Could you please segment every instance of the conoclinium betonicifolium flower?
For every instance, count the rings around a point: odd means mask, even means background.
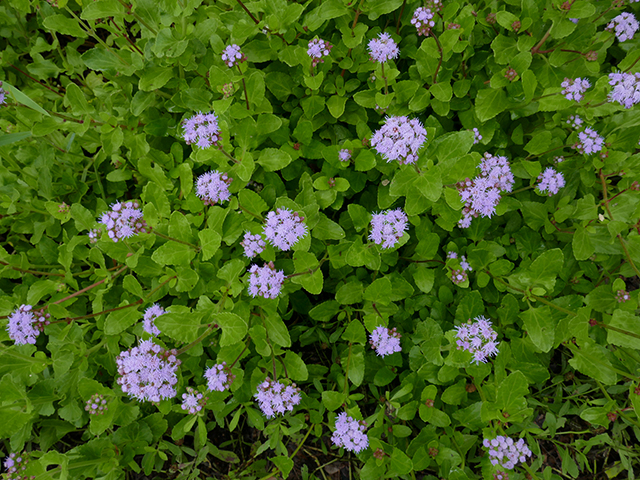
[[[541,193],[548,193],[549,196],[551,196],[558,193],[559,189],[565,186],[565,181],[562,173],[558,172],[553,167],[547,167],[538,177],[539,183],[537,187]]]
[[[101,216],[100,223],[106,226],[108,236],[115,242],[131,237],[139,233],[147,233],[148,229],[147,225],[143,217],[143,213],[137,201],[127,201],[123,202],[118,202],[112,205],[111,211],[106,212]]]
[[[335,424],[335,430],[332,435],[331,439],[334,445],[344,448],[348,451],[359,453],[369,447],[368,437],[365,432],[367,424],[363,421],[359,421],[347,415],[347,412],[342,412],[336,417]]]
[[[391,248],[395,246],[408,228],[408,217],[400,208],[393,210],[387,210],[373,215],[370,225],[371,230],[369,234],[369,239],[384,249]]]
[[[0,106],[5,105],[6,105],[6,93],[2,87],[3,84],[1,80],[0,82]]]
[[[434,13],[431,9],[423,7],[418,7],[414,12],[411,22],[416,28],[419,36],[424,35],[429,35],[431,29],[435,26]]]
[[[85,410],[91,415],[101,415],[105,413],[107,409],[107,401],[102,394],[94,393],[87,401],[85,405]]]
[[[419,151],[424,144],[427,138],[427,134],[426,130],[418,119],[413,119],[409,120],[407,116],[393,116],[386,118],[385,124],[372,135],[371,140],[371,146],[389,162],[395,160],[402,164],[412,164],[417,161]]]
[[[351,159],[352,153],[350,150],[346,149],[341,149],[338,154],[340,161],[345,162],[349,161]]]
[[[486,363],[490,357],[498,354],[497,343],[497,334],[493,328],[491,322],[483,316],[479,316],[474,318],[475,322],[469,322],[456,327],[457,348],[469,351],[473,356],[472,360],[477,364],[480,362]]]
[[[619,42],[623,42],[627,40],[632,39],[640,27],[638,22],[633,14],[628,12],[624,12],[613,18],[611,22],[607,25],[606,29],[614,32]]]
[[[153,304],[152,306],[148,307],[145,311],[143,319],[143,329],[148,333],[154,336],[158,336],[161,332],[160,331],[155,324],[155,319],[160,316],[166,313],[164,309],[158,304]]]
[[[312,66],[315,67],[319,63],[324,63],[324,57],[329,55],[331,50],[333,47],[329,42],[318,38],[316,38],[309,41],[308,46],[307,52],[308,56],[312,58]]]
[[[500,435],[492,439],[483,439],[483,446],[488,449],[489,457],[492,465],[501,467],[507,469],[513,469],[519,463],[525,463],[528,457],[532,457],[532,453],[524,439],[520,439],[516,441],[509,437]]]
[[[581,101],[585,92],[591,86],[590,82],[586,79],[579,78],[573,79],[565,78],[561,85],[564,89],[561,93],[569,100]]]
[[[383,63],[389,60],[397,58],[399,54],[399,49],[396,43],[388,33],[380,33],[377,38],[371,39],[368,44],[368,48],[371,60],[381,63]]]
[[[276,299],[281,290],[285,278],[284,271],[275,269],[273,262],[265,263],[263,267],[259,267],[255,264],[250,266],[249,273],[250,271],[248,292],[252,297],[261,296],[268,299]]]
[[[172,398],[176,396],[175,386],[177,382],[177,369],[181,362],[176,356],[177,350],[166,351],[151,340],[143,340],[139,345],[121,353],[116,358],[116,363],[119,376],[117,381],[124,393],[140,401],[159,402],[163,399]]]
[[[181,395],[183,399],[181,407],[183,410],[187,410],[191,414],[195,414],[201,411],[206,404],[207,398],[201,393],[197,391],[191,387],[186,387],[187,392]]]
[[[617,102],[626,108],[630,108],[640,102],[640,73],[636,73],[632,74],[628,73],[609,73],[609,84],[613,87],[609,95],[609,100],[612,102]]]
[[[283,251],[287,251],[303,237],[307,234],[308,229],[304,221],[304,217],[301,217],[297,212],[293,212],[285,208],[277,208],[276,212],[270,211],[267,215],[266,221],[263,230],[263,234],[269,243]]]
[[[585,130],[579,133],[578,136],[579,141],[574,145],[574,148],[583,154],[587,154],[587,155],[601,151],[604,145],[604,138],[597,133],[598,132],[588,126]]]
[[[286,386],[282,383],[267,377],[264,382],[258,385],[257,392],[254,396],[257,401],[262,412],[267,418],[271,418],[279,414],[283,415],[288,411],[293,411],[294,406],[299,404],[301,400],[300,389],[294,384]]]
[[[212,112],[205,114],[200,112],[195,115],[183,121],[184,139],[187,144],[195,144],[199,147],[205,149],[217,144],[221,139],[217,116]]]
[[[16,345],[35,344],[37,336],[43,331],[45,326],[49,324],[50,314],[39,311],[34,311],[32,306],[23,304],[8,316],[8,323],[6,329],[10,338],[14,341]]]
[[[236,44],[232,44],[225,47],[221,56],[222,60],[226,63],[229,68],[233,67],[239,63],[246,61],[246,56],[241,52],[240,47]]]
[[[221,173],[216,170],[201,174],[195,182],[197,196],[202,199],[205,204],[212,206],[219,202],[228,201],[230,197],[229,186],[233,179],[229,177],[226,173]]]
[[[397,332],[396,328],[390,329],[383,326],[379,326],[372,331],[369,342],[378,355],[383,357],[401,351],[400,339],[401,335]]]
[[[207,386],[208,390],[222,392],[229,388],[235,377],[226,365],[226,361],[220,364],[216,364],[206,370],[203,377],[207,380]]]
[[[265,241],[263,239],[262,235],[258,234],[254,235],[247,231],[244,236],[241,245],[244,249],[244,254],[249,258],[253,258],[263,252],[266,245]]]

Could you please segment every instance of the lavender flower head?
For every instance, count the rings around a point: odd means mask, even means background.
[[[376,62],[383,63],[389,60],[397,58],[399,54],[399,50],[397,45],[390,35],[386,33],[380,33],[377,38],[369,41],[368,48],[371,60]]]
[[[105,413],[107,409],[107,402],[103,395],[95,393],[87,401],[85,406],[85,410],[91,415],[101,415]]]
[[[495,466],[499,465],[503,468],[508,469],[513,469],[519,463],[523,463],[527,461],[527,457],[531,457],[532,453],[524,439],[520,439],[516,442],[509,437],[500,435],[495,438],[490,440],[485,438],[482,445],[487,448],[491,463]]]
[[[365,432],[366,424],[364,421],[359,421],[347,415],[346,412],[341,412],[336,418],[335,427],[336,429],[332,435],[331,439],[334,445],[345,448],[348,451],[358,453],[369,447],[368,437]]]
[[[574,130],[579,130],[583,124],[583,120],[580,116],[576,115],[572,115],[568,117],[567,122]]]
[[[467,271],[472,271],[472,269],[467,261],[465,256],[461,256],[460,263],[462,270]]]
[[[49,324],[50,313],[43,314],[41,311],[33,311],[32,306],[23,304],[9,315],[6,329],[10,338],[14,341],[16,345],[35,344],[37,336],[43,331],[45,326]]]
[[[201,148],[205,149],[213,145],[217,145],[221,138],[220,133],[217,116],[213,112],[205,114],[199,113],[183,121],[184,135],[184,139],[187,144],[195,144]]]
[[[274,246],[284,251],[288,251],[294,245],[303,237],[307,234],[308,228],[304,222],[304,218],[299,216],[297,212],[293,212],[285,208],[278,208],[275,212],[271,211],[267,214],[267,218],[264,226],[263,233],[269,243]]]
[[[249,270],[250,274],[248,291],[252,297],[261,296],[268,299],[276,299],[281,290],[285,277],[283,270],[276,270],[272,262],[265,263],[263,267],[259,267],[255,264],[251,266]]]
[[[333,47],[329,42],[318,38],[315,38],[308,43],[308,48],[307,52],[308,56],[312,58],[312,67],[314,67],[319,63],[323,63],[324,61],[323,57],[329,55],[331,50]]]
[[[458,258],[458,254],[456,252],[452,251],[448,251],[447,255],[447,259],[456,259]]]
[[[416,28],[419,36],[423,35],[427,36],[435,25],[434,19],[435,15],[429,8],[419,7],[414,12],[411,22]]]
[[[158,402],[164,399],[176,397],[175,386],[177,382],[177,369],[181,362],[176,356],[177,350],[166,351],[158,345],[154,344],[152,340],[140,341],[139,346],[120,353],[116,359],[119,377],[117,382],[121,387],[123,392],[140,401]]]
[[[164,309],[158,304],[154,304],[145,310],[143,321],[143,329],[148,333],[154,336],[158,336],[161,332],[157,327],[154,322],[156,318],[166,313]]]
[[[187,410],[191,414],[195,414],[201,411],[204,406],[206,406],[207,398],[203,396],[203,394],[198,392],[191,387],[186,387],[187,393],[182,394],[183,401],[181,407],[183,410]]]
[[[548,192],[548,195],[551,196],[558,193],[559,189],[565,186],[565,181],[563,175],[551,167],[547,167],[544,172],[540,174],[538,178],[539,182],[537,189],[542,193]]]
[[[624,303],[630,300],[630,295],[627,291],[623,290],[618,290],[616,293],[616,300],[620,303]]]
[[[479,166],[481,174],[472,180],[468,179],[456,185],[461,198],[465,205],[462,218],[459,222],[460,228],[468,228],[473,218],[480,216],[490,217],[495,213],[495,209],[499,202],[503,191],[510,192],[515,182],[507,158],[503,156],[495,156],[485,153],[484,158]]]
[[[254,397],[258,402],[260,409],[267,418],[271,418],[279,414],[283,415],[288,411],[293,411],[293,407],[301,402],[300,390],[294,383],[290,386],[286,386],[282,383],[270,379],[268,376],[263,383],[258,386],[257,391]]]
[[[483,316],[477,316],[474,323],[469,322],[456,327],[457,347],[472,353],[473,359],[477,364],[480,362],[486,363],[489,357],[494,356],[498,354],[497,345],[497,334],[493,329],[490,321]]]
[[[29,460],[27,452],[24,452],[17,457],[16,453],[12,453],[5,457],[4,466],[6,470],[4,479],[8,480],[27,480],[34,477],[25,476],[24,472]]]
[[[241,243],[244,249],[244,253],[248,258],[252,258],[262,253],[266,245],[261,235],[259,234],[253,235],[247,231],[244,236],[243,240]]]
[[[402,164],[412,164],[416,162],[418,158],[418,152],[425,142],[427,138],[427,134],[426,130],[418,119],[413,119],[409,120],[406,116],[393,116],[387,118],[384,125],[374,133],[371,139],[371,146],[389,162],[395,160]]]
[[[237,64],[246,61],[246,56],[240,51],[240,47],[235,44],[231,44],[226,47],[223,52],[221,56],[222,60],[226,63],[229,68],[233,67]]]
[[[393,210],[387,210],[377,214],[373,214],[370,224],[371,230],[369,237],[376,245],[381,245],[383,249],[391,248],[395,246],[408,228],[408,217],[400,208]]]
[[[640,73],[631,74],[625,73],[609,73],[609,84],[613,87],[611,92],[609,94],[609,100],[612,102],[616,102],[628,109],[640,102]]]
[[[632,13],[624,12],[612,19],[612,21],[607,25],[606,29],[614,32],[619,42],[623,42],[633,38],[640,26],[634,15]]]
[[[118,202],[112,205],[111,210],[103,214],[99,222],[106,226],[108,236],[115,242],[124,239],[129,238],[139,233],[147,233],[147,225],[143,217],[143,213],[137,201],[127,201],[125,202]]]
[[[478,129],[478,128],[475,127],[472,129],[474,133],[474,145],[480,143],[480,142],[482,139],[483,138]]]
[[[591,86],[590,82],[586,79],[579,78],[573,79],[565,78],[561,85],[564,89],[561,93],[569,100],[581,101],[583,97],[584,92]]]
[[[350,160],[351,158],[352,153],[350,150],[346,149],[341,149],[338,154],[340,161],[345,162]]]
[[[461,256],[459,262],[460,268],[456,268],[451,270],[451,279],[454,284],[459,285],[467,281],[468,277],[467,271],[472,271],[472,269],[467,261],[465,256]],[[447,258],[452,259],[458,259],[457,253],[450,251],[452,252],[448,252]]]
[[[383,326],[379,326],[371,333],[369,342],[378,355],[383,357],[401,351],[400,340],[401,335],[397,333],[396,328],[390,329]]]
[[[235,377],[231,372],[229,368],[226,367],[226,362],[222,362],[221,364],[216,364],[206,370],[203,377],[207,380],[207,388],[211,391],[215,391],[222,392],[229,388]]]
[[[90,229],[88,233],[87,234],[91,243],[94,244],[98,242],[99,236],[101,232],[101,230],[97,228],[95,229]]]
[[[3,89],[2,87],[3,83],[4,82],[0,81],[0,106],[5,105],[6,105],[6,93]]]
[[[590,154],[598,152],[602,150],[604,143],[604,138],[599,135],[596,131],[589,127],[587,127],[583,132],[578,133],[579,142],[574,145],[574,148],[583,154]]]
[[[218,202],[228,201],[230,197],[229,186],[233,179],[228,177],[226,173],[221,173],[216,170],[205,173],[199,176],[196,182],[196,195],[202,199],[205,204],[213,206]]]

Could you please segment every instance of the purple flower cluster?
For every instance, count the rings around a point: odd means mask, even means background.
[[[425,142],[427,138],[427,134],[426,130],[418,119],[413,119],[409,120],[407,116],[393,116],[387,118],[384,125],[374,133],[371,139],[371,146],[389,162],[395,160],[402,164],[412,164],[416,162],[418,158],[418,152]]]
[[[315,38],[308,43],[308,48],[307,52],[308,56],[312,58],[312,67],[314,67],[319,63],[323,63],[324,61],[323,57],[329,55],[331,50],[333,47],[329,42],[318,38]]]
[[[6,104],[6,93],[3,89],[2,87],[3,83],[4,82],[0,81],[0,106]]]
[[[181,409],[186,410],[191,414],[195,414],[201,411],[204,406],[206,406],[207,398],[203,396],[203,394],[198,392],[191,387],[186,387],[187,393],[182,394],[183,401],[182,402]]]
[[[154,336],[158,336],[161,332],[156,326],[154,322],[156,318],[166,313],[164,309],[158,304],[153,304],[151,307],[147,308],[144,314],[143,321],[143,329],[148,333]]]
[[[397,333],[396,328],[390,329],[383,326],[379,326],[371,333],[369,342],[378,355],[383,357],[401,351],[400,340],[401,335]]]
[[[87,401],[85,406],[85,410],[91,415],[101,415],[105,413],[107,409],[107,402],[103,395],[95,393]]]
[[[370,224],[371,230],[368,238],[378,245],[381,245],[383,249],[391,248],[395,246],[408,228],[408,217],[400,208],[393,210],[387,210],[377,214],[373,214]]]
[[[627,73],[609,73],[609,83],[613,88],[609,95],[609,100],[618,102],[621,105],[628,109],[640,102],[640,73],[631,74]]]
[[[187,144],[195,144],[201,148],[205,149],[213,145],[217,145],[221,138],[220,133],[217,116],[213,112],[205,114],[200,112],[183,122],[184,134],[184,139]]]
[[[434,19],[435,15],[429,8],[419,7],[414,12],[411,22],[416,28],[419,36],[423,35],[427,36],[435,25]]]
[[[495,156],[485,153],[484,158],[479,167],[482,173],[472,180],[468,179],[457,184],[458,189],[461,199],[465,204],[462,218],[459,222],[460,228],[469,228],[472,219],[479,216],[490,217],[495,213],[495,209],[499,202],[503,191],[510,192],[515,182],[507,158],[503,156]]]
[[[279,208],[275,211],[270,211],[267,216],[263,231],[265,237],[270,244],[286,252],[303,237],[306,235],[308,230],[303,218],[297,212],[293,212],[285,208]]]
[[[578,133],[579,142],[574,145],[574,148],[583,154],[590,154],[598,152],[602,150],[604,143],[604,138],[599,135],[596,131],[589,127],[587,127],[583,132]]]
[[[27,480],[35,477],[30,477],[24,474],[29,460],[28,453],[24,452],[19,456],[14,453],[9,454],[4,461],[4,466],[6,470],[4,480]]]
[[[483,446],[487,448],[491,463],[495,466],[499,465],[503,468],[508,469],[513,469],[519,463],[523,463],[527,461],[527,457],[531,457],[532,453],[524,439],[520,439],[516,442],[509,437],[500,435],[493,439],[484,439]]]
[[[623,290],[618,290],[616,294],[616,300],[620,303],[624,303],[630,300],[630,295],[627,291]]]
[[[549,196],[551,196],[558,193],[559,189],[565,186],[565,181],[563,175],[551,167],[547,167],[538,177],[539,185],[538,183],[537,189],[542,193],[548,193]]]
[[[137,201],[127,201],[125,202],[118,202],[112,205],[111,210],[103,214],[99,222],[106,226],[108,236],[115,242],[128,238],[139,233],[147,233],[148,229],[147,225],[143,217],[143,213]]]
[[[167,398],[172,398],[176,396],[175,386],[177,382],[177,369],[181,362],[176,358],[177,350],[166,351],[149,339],[140,342],[139,346],[120,353],[116,359],[119,377],[117,382],[121,387],[123,392],[140,401],[158,402]]]
[[[368,48],[371,60],[376,62],[383,63],[389,60],[397,58],[399,54],[399,50],[396,43],[388,33],[380,33],[377,38],[370,40],[368,44]]]
[[[87,234],[91,243],[94,244],[98,242],[101,231],[99,228],[95,228],[97,229],[90,229],[88,233]]]
[[[569,100],[581,101],[583,97],[584,92],[591,86],[590,82],[586,79],[579,78],[573,79],[565,78],[561,85],[564,89],[561,93]]]
[[[41,311],[32,311],[33,306],[23,304],[9,315],[6,329],[10,338],[14,341],[16,345],[32,344],[36,344],[36,337],[43,331],[45,326],[49,324],[50,313],[43,314]]]
[[[226,367],[226,362],[222,362],[221,364],[216,364],[206,370],[203,377],[207,380],[208,389],[211,391],[215,391],[222,392],[229,388],[235,377],[231,372],[229,368]]]
[[[482,139],[483,138],[478,129],[478,128],[475,127],[472,129],[474,133],[474,145],[480,143],[480,142]]]
[[[497,333],[493,330],[491,322],[483,316],[477,316],[474,323],[469,322],[456,327],[457,332],[456,336],[458,349],[462,349],[471,352],[473,356],[473,361],[477,364],[480,362],[487,363],[489,356],[494,356],[498,354],[497,345]]]
[[[196,195],[203,200],[204,204],[213,206],[218,202],[228,201],[230,197],[229,186],[233,179],[229,177],[226,173],[221,173],[216,170],[205,173],[199,176],[196,182]]]
[[[275,269],[273,262],[265,263],[263,267],[259,267],[255,264],[251,266],[249,270],[250,274],[248,292],[253,297],[258,295],[268,299],[276,299],[281,290],[285,278],[284,271]]]
[[[612,21],[607,25],[606,29],[614,32],[619,42],[623,42],[633,38],[640,26],[634,15],[632,13],[624,12],[612,19]]]
[[[246,56],[240,51],[240,47],[236,44],[231,44],[226,47],[223,52],[221,56],[222,60],[226,63],[229,68],[233,67],[237,64],[246,61]]]
[[[287,386],[277,381],[267,377],[263,383],[258,386],[257,392],[254,396],[258,402],[260,408],[264,415],[271,418],[279,414],[283,415],[288,411],[292,411],[294,406],[299,404],[301,400],[300,389],[294,384]]]
[[[341,149],[338,154],[340,161],[345,162],[350,160],[351,158],[352,153],[350,150],[346,149]]]
[[[578,130],[582,127],[583,121],[583,120],[580,116],[576,115],[572,115],[568,117],[567,122],[574,130]]]
[[[243,240],[241,243],[244,249],[244,253],[248,258],[252,258],[262,253],[266,245],[261,235],[259,234],[253,235],[247,231],[244,236]]]
[[[454,284],[459,285],[463,283],[468,280],[468,276],[467,271],[472,271],[472,269],[467,261],[465,256],[461,256],[459,262],[460,268],[452,269],[451,274],[451,279]],[[447,259],[457,259],[458,257],[457,252],[449,251],[447,255]]]
[[[344,448],[349,451],[358,453],[369,447],[368,437],[365,432],[366,424],[364,421],[359,421],[347,415],[346,412],[342,412],[336,417],[335,426],[335,430],[331,438],[334,445]]]

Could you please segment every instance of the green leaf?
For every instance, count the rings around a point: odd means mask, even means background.
[[[572,245],[574,256],[578,261],[584,261],[591,257],[595,252],[595,248],[591,241],[590,235],[585,228],[578,225],[572,239]]]
[[[15,87],[3,80],[2,88],[8,93],[8,95],[12,98],[18,103],[20,103],[47,116],[50,116],[48,112],[30,98]]]
[[[353,343],[366,344],[366,333],[364,328],[359,320],[353,320],[348,326],[343,334],[341,338],[345,340]]]
[[[555,285],[557,277],[562,270],[564,263],[564,256],[560,249],[556,248],[546,251],[538,257],[525,271],[521,273],[520,280],[524,283],[531,286],[540,285],[544,287],[548,293],[552,291]]]
[[[342,227],[338,224],[327,218],[324,214],[320,214],[318,223],[316,225],[312,230],[312,236],[320,240],[339,240],[345,237],[345,233]]]
[[[202,249],[202,260],[205,261],[209,260],[218,250],[221,244],[221,235],[212,229],[208,228],[198,232],[198,236],[200,240],[200,245]]]
[[[416,285],[421,291],[425,293],[429,293],[432,289],[434,284],[435,278],[435,271],[432,269],[430,269],[423,265],[417,265],[416,269],[413,275]]]
[[[285,151],[273,148],[264,148],[261,152],[257,162],[268,172],[277,171],[287,166],[292,161],[292,157]]]
[[[438,159],[441,163],[461,157],[469,152],[474,143],[474,135],[473,131],[462,131],[443,135],[443,136],[437,138],[438,145],[435,154]]]
[[[66,93],[65,97],[66,101],[70,104],[75,114],[87,114],[93,111],[93,109],[88,103],[82,90],[74,83],[70,83],[66,88]]]
[[[187,265],[192,261],[196,254],[194,249],[187,245],[173,241],[168,241],[154,251],[151,258],[160,265]]]
[[[363,285],[361,282],[353,280],[349,280],[337,290],[335,299],[341,304],[344,305],[348,305],[362,302],[364,290]]]
[[[293,460],[286,456],[278,456],[276,457],[271,457],[270,459],[282,473],[282,478],[288,478],[289,474],[293,468],[294,464]]]
[[[140,77],[138,88],[143,91],[153,91],[163,87],[170,80],[175,77],[173,68],[161,67],[151,67],[145,69]]]
[[[441,196],[443,186],[439,168],[432,168],[423,174],[422,173],[417,176],[415,180],[414,185],[419,192],[426,198],[432,202],[436,202]]]
[[[555,327],[555,322],[552,317],[550,307],[544,306],[530,309],[520,313],[520,317],[524,322],[524,326],[534,345],[541,351],[546,353],[551,349],[554,343]]]
[[[364,352],[364,347],[358,345],[354,345],[350,348],[352,350],[350,359],[347,357],[349,363],[349,367],[348,376],[350,381],[356,386],[360,386],[364,378],[365,369]]]
[[[346,395],[340,392],[332,391],[322,391],[322,402],[325,407],[330,411],[334,411],[342,406],[342,405],[346,400]]]
[[[363,207],[359,205],[354,203],[350,203],[347,208],[349,214],[356,230],[356,232],[368,227],[371,219],[371,214]]]
[[[570,347],[574,356],[569,362],[570,365],[585,375],[608,385],[613,385],[617,383],[618,377],[607,357],[606,349],[600,345],[596,344],[589,344],[580,348]]]
[[[307,118],[311,120],[318,114],[324,110],[325,106],[325,101],[323,96],[313,95],[305,98],[301,100],[301,104]]]
[[[335,118],[339,118],[344,112],[347,98],[344,96],[336,95],[332,95],[327,102],[327,106],[331,115]]]
[[[242,341],[247,333],[248,329],[247,322],[239,316],[233,313],[227,312],[213,314],[213,321],[221,327],[222,331],[222,336],[220,342],[221,347],[233,345]]]
[[[319,304],[310,311],[309,314],[314,320],[325,322],[330,320],[337,314],[340,309],[340,305],[334,300],[330,300]]]
[[[580,19],[583,18],[587,18],[593,15],[596,11],[596,7],[589,2],[582,0],[578,0],[571,4],[571,7],[569,11],[567,16],[570,18],[576,18]]]
[[[31,136],[33,134],[29,131],[24,132],[18,132],[10,134],[0,134],[0,147],[3,146],[18,142],[22,140]]]
[[[630,312],[617,309],[614,312],[610,322],[609,323],[610,327],[622,330],[622,331],[607,329],[607,339],[609,343],[619,346],[640,350],[640,338],[626,333],[625,331],[636,335],[640,335],[640,318]]]
[[[297,381],[306,381],[308,378],[308,372],[307,367],[301,357],[297,354],[291,351],[287,351],[284,358],[284,363],[286,367],[290,379]]]
[[[107,316],[104,325],[104,333],[107,335],[116,335],[122,332],[131,326],[142,317],[142,313],[135,308],[127,308],[112,312]]]
[[[287,327],[279,315],[273,314],[266,317],[265,321],[267,333],[272,342],[283,347],[291,347],[291,339]]]
[[[76,19],[69,18],[61,14],[49,15],[44,19],[43,26],[46,28],[65,35],[69,35],[75,37],[84,38],[88,37],[86,31],[81,27]]]
[[[83,20],[95,20],[100,18],[115,17],[123,16],[125,14],[124,7],[121,3],[116,0],[100,0],[85,5],[80,15]]]
[[[396,477],[403,475],[408,475],[413,469],[413,464],[411,460],[403,451],[396,447],[394,447],[393,451],[390,457],[390,465],[387,474],[389,476],[392,478]]]
[[[200,334],[202,334],[207,326],[207,324],[202,324],[203,313],[190,311],[184,307],[178,310],[176,307],[170,307],[170,311],[156,318],[154,323],[162,334],[166,335],[173,339],[181,342],[190,343],[196,340]]]
[[[377,279],[366,288],[364,294],[364,299],[382,305],[387,305],[391,302],[390,297],[392,290],[392,286],[390,280],[385,277]]]
[[[502,381],[498,388],[496,405],[501,409],[513,415],[525,409],[527,405],[526,396],[529,392],[527,380],[523,373],[519,371],[515,371]]]
[[[241,206],[249,211],[254,214],[259,215],[268,209],[268,205],[262,198],[259,194],[251,190],[243,189],[238,194],[238,199]]]
[[[505,92],[501,89],[483,89],[478,92],[475,103],[476,109],[476,114],[480,122],[484,122],[494,117],[505,110],[509,105],[509,103]]]
[[[435,84],[431,86],[429,90],[434,97],[439,100],[443,102],[448,102],[451,100],[453,92],[452,89],[451,84],[447,82],[441,82]]]

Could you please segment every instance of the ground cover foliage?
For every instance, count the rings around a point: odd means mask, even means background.
[[[0,108],[0,316],[0,431],[6,478],[66,479],[173,478],[364,478],[489,479],[636,478],[640,439],[640,321],[638,317],[640,122],[634,72],[640,71],[640,37],[633,17],[640,5],[629,1],[537,0],[419,2],[411,0],[240,1],[236,0],[5,0],[0,6],[1,77],[5,103]],[[145,382],[135,376],[152,361],[167,368]],[[513,463],[497,456],[516,446],[520,453]],[[268,394],[278,380],[288,399]],[[467,322],[484,321],[480,334]]]

